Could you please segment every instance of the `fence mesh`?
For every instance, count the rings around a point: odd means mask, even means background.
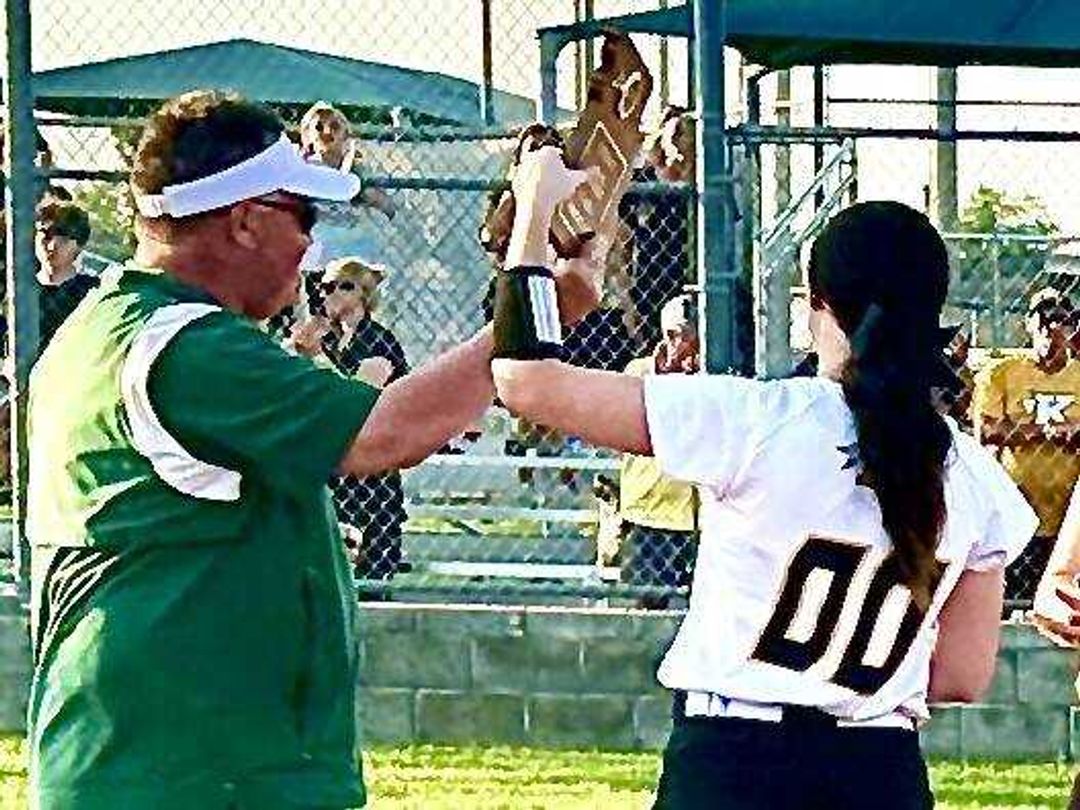
[[[232,87],[277,109],[300,139],[303,114],[318,100],[332,103],[349,121],[351,167],[365,182],[364,205],[323,214],[322,256],[307,275],[305,311],[286,313],[271,325],[286,342],[313,316],[332,323],[319,345],[345,373],[359,373],[368,357],[386,357],[396,377],[473,333],[490,316],[492,267],[475,234],[506,169],[518,127],[535,119],[540,67],[537,29],[578,20],[589,5],[597,17],[656,8],[658,3],[491,0],[489,58],[485,59],[483,3],[455,0],[437,5],[417,1],[290,5],[134,2],[108,7],[90,0],[32,3],[40,196],[86,211],[91,229],[72,280],[40,274],[42,332],[47,336],[107,265],[132,256],[132,205],[122,178],[144,116],[165,97],[197,84]],[[943,407],[997,450],[1041,512],[1043,536],[1010,574],[1009,596],[1020,603],[1029,598],[1077,475],[1076,448],[1063,437],[1080,416],[1077,360],[1058,370],[1034,357],[1060,313],[1048,304],[1029,317],[1033,297],[1045,286],[1076,295],[1080,224],[1063,215],[1073,164],[1061,157],[1080,131],[1074,110],[1058,107],[960,110],[958,127],[1044,131],[1041,137],[961,141],[953,153],[958,188],[952,213],[941,202],[936,172],[943,154],[934,140],[852,134],[845,127],[933,127],[934,106],[838,102],[827,109],[832,132],[802,139],[743,129],[733,132],[737,219],[733,252],[754,284],[758,371],[772,375],[792,374],[808,347],[804,271],[806,248],[830,214],[856,199],[893,198],[928,211],[946,234],[954,269],[948,317],[961,328],[952,350],[965,390],[943,393]],[[596,598],[663,606],[685,599],[697,528],[696,497],[671,483],[684,508],[678,529],[652,530],[633,506],[633,482],[648,476],[641,459],[624,459],[515,418],[496,406],[481,421],[414,470],[370,480],[335,479],[333,496],[363,594],[436,594],[446,599]],[[651,136],[634,187],[621,204],[622,232],[609,260],[603,304],[567,335],[569,357],[582,366],[630,371],[693,370],[692,352],[670,346],[662,308],[695,281],[692,119],[664,113],[668,104],[687,104],[686,43],[639,36],[636,41],[657,82],[646,117]],[[576,109],[598,46],[589,42],[568,45],[557,61],[559,109]],[[79,235],[41,217],[38,262],[50,268]],[[780,103],[766,81],[763,125],[811,125],[809,105]],[[326,276],[326,263],[351,255],[377,266],[365,276]],[[368,315],[358,325],[340,313],[361,298]],[[739,96],[728,111],[734,123],[748,117]],[[489,91],[482,82],[485,61],[491,65]],[[1062,330],[1076,327],[1071,308]]]

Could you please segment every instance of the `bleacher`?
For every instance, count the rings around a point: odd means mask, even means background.
[[[596,564],[597,504],[591,488],[599,473],[616,474],[618,458],[592,454],[549,456],[528,451],[523,455],[507,455],[504,451],[509,433],[507,416],[495,408],[481,437],[460,453],[435,455],[403,475],[408,519],[403,537],[403,551],[410,570],[394,580],[398,585],[472,581],[496,585],[500,582],[596,585],[618,581],[619,569]]]

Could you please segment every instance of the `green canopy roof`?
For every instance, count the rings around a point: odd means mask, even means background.
[[[184,91],[208,87],[235,90],[251,100],[286,106],[306,106],[319,98],[341,107],[384,112],[398,106],[410,111],[419,119],[475,126],[481,124],[480,89],[476,83],[442,74],[403,68],[243,39],[227,41],[38,72],[33,79],[38,109],[89,114],[117,114],[128,111],[134,102],[148,102],[148,107]],[[536,118],[532,100],[495,90],[494,97],[494,121],[501,124],[518,123]]]
[[[872,63],[952,66],[974,64],[1056,67],[1080,65],[1080,0],[859,0],[726,0],[726,43],[740,51],[751,62],[775,68],[814,64]],[[692,37],[693,19],[688,5],[674,8],[591,21],[546,29],[542,32],[566,41],[594,35],[607,27],[633,32]]]

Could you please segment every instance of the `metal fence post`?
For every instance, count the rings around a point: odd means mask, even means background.
[[[482,0],[481,7],[482,49],[482,87],[480,97],[481,120],[486,127],[492,126],[495,120],[494,95],[492,76],[492,35],[491,0]]]
[[[693,58],[696,69],[696,100],[699,113],[697,179],[699,191],[697,206],[697,273],[700,286],[705,296],[701,333],[705,367],[712,374],[741,365],[737,334],[738,286],[731,262],[730,247],[726,240],[729,233],[731,176],[725,129],[724,72],[724,15],[726,3],[713,0],[695,0]]]
[[[540,34],[540,67],[541,85],[539,117],[542,122],[549,124],[554,124],[557,110],[557,60],[559,53],[566,44],[565,38],[557,32],[545,31]]]
[[[13,375],[10,380],[13,519],[13,549],[16,577],[24,596],[29,571],[28,548],[25,541],[25,504],[27,469],[25,403],[30,370],[37,353],[39,325],[37,291],[34,279],[35,131],[31,66],[31,20],[29,0],[6,0],[7,40],[6,78],[4,84],[7,121],[6,204],[6,233],[8,352],[14,359]]]
[[[1001,257],[1001,244],[996,234],[991,236],[990,247],[992,266],[992,292],[991,315],[991,341],[993,349],[998,349],[1002,347],[1003,343],[1002,316],[1003,312],[1002,301],[1002,285],[1000,261]]]

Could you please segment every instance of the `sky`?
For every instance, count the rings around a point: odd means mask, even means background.
[[[479,80],[481,75],[481,4],[476,0],[276,0],[170,0],[32,0],[33,67],[39,70],[242,37]],[[991,185],[1016,195],[1034,194],[1064,231],[1080,233],[1080,210],[1073,190],[1080,182],[1080,145],[961,144],[959,157],[961,202],[979,185]],[[498,88],[530,97],[538,94],[538,49],[534,31],[542,25],[571,22],[581,0],[492,0],[494,82]],[[860,145],[860,194],[865,197],[895,197],[921,206],[933,153],[930,144],[874,141]],[[966,67],[960,71],[959,98],[1080,103],[1080,71]],[[922,67],[840,67],[828,70],[828,96],[927,100],[933,93],[933,70]],[[961,108],[960,128],[1080,130],[1080,108]],[[932,125],[932,107],[831,104],[828,120],[840,125],[925,127]],[[686,49],[682,41],[669,43],[670,101],[686,103]],[[799,70],[793,81],[795,123],[810,123],[810,70]],[[658,7],[658,0],[594,0],[597,17]],[[560,58],[560,104],[570,107],[574,98],[574,48],[569,47]],[[729,113],[737,118],[741,105],[737,69],[728,70]],[[659,70],[659,39],[645,38],[638,41],[647,62]],[[764,83],[766,120],[774,105],[769,82]],[[795,154],[797,176],[806,161]],[[736,54],[728,53],[729,66],[738,67]]]

